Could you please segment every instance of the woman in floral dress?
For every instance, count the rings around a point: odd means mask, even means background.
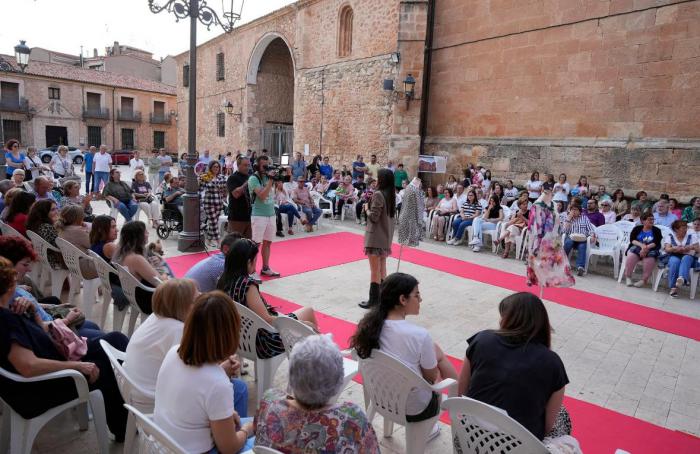
[[[223,210],[224,202],[226,195],[226,176],[221,173],[221,164],[217,161],[211,161],[208,166],[207,171],[199,177],[200,190],[202,194],[202,210],[206,218],[206,238],[211,247],[218,247],[218,243],[220,238],[218,224],[219,216]]]
[[[569,287],[575,285],[575,280],[571,272],[567,256],[564,251],[559,230],[559,216],[552,201],[552,190],[543,190],[543,193],[531,207],[528,222],[529,233],[527,271],[527,285],[538,285],[542,288],[547,287]]]

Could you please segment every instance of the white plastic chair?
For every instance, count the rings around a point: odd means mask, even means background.
[[[591,242],[591,237],[587,237],[586,260],[585,270],[588,272],[589,263],[592,256],[608,256],[612,258],[613,262],[613,278],[618,275],[620,258],[620,246],[623,235],[622,231],[617,226],[610,224],[606,224],[595,228],[595,235],[599,244],[596,248]]]
[[[136,321],[139,314],[141,315],[141,323],[147,318],[148,314],[142,313],[136,301],[136,289],[139,288],[147,292],[155,293],[155,288],[146,286],[140,282],[123,266],[118,264],[114,264],[114,267],[117,271],[123,292],[130,304],[131,313],[127,335],[131,337],[135,328]]]
[[[105,201],[107,205],[110,210],[110,215],[113,219],[117,220],[120,213],[118,210],[112,203],[109,199],[105,198]],[[133,222],[139,220],[139,216],[142,211],[140,205],[140,203],[137,210],[132,218]]]
[[[285,348],[286,354],[288,359],[295,344],[306,337],[318,334],[309,326],[301,322],[290,317],[280,316],[275,319],[274,324],[279,333]],[[359,370],[359,366],[357,361],[343,357],[343,363],[344,375],[343,388],[344,390],[357,374]]]
[[[69,369],[29,378],[25,378],[21,376],[0,368],[0,376],[12,381],[20,383],[34,383],[61,378],[71,378],[75,383],[77,398],[53,408],[34,418],[27,420],[21,416],[0,396],[0,402],[3,408],[2,421],[2,430],[0,434],[0,453],[8,453],[8,447],[11,454],[29,454],[39,431],[52,419],[66,410],[75,407],[80,407],[77,413],[80,431],[88,430],[88,412],[87,405],[89,404],[92,411],[100,454],[109,454],[109,438],[103,397],[101,391],[97,390],[90,392],[86,378],[78,371]]]
[[[1,221],[0,222],[0,230],[4,236],[18,236],[24,238],[24,236],[11,226]]]
[[[129,411],[129,416],[134,418],[136,427],[141,435],[139,439],[140,448],[135,451],[140,452],[159,454],[187,454],[187,451],[183,448],[157,425],[150,417],[144,414],[134,407],[128,404],[123,405]]]
[[[422,454],[425,450],[428,435],[440,415],[439,411],[434,417],[418,422],[407,422],[406,417],[406,405],[410,392],[414,389],[423,389],[439,393],[447,389],[451,397],[457,394],[457,382],[453,379],[445,379],[434,385],[429,384],[424,378],[416,373],[398,359],[375,348],[370,357],[365,359],[359,359],[359,367],[363,380],[363,389],[368,418],[371,423],[377,412],[384,417],[384,438],[392,435],[394,423],[405,426],[407,454]]]
[[[279,366],[286,356],[282,354],[269,358],[258,358],[256,348],[256,337],[259,330],[266,330],[273,333],[278,332],[275,328],[266,322],[253,311],[241,304],[237,303],[237,308],[239,312],[241,320],[241,329],[238,353],[244,358],[248,359],[254,362],[256,386],[255,407],[256,409],[260,399],[265,391],[271,387],[274,376]]]
[[[87,279],[84,275],[80,263],[81,260],[88,263],[93,263],[93,259],[69,242],[62,238],[57,238],[56,243],[62,254],[67,267],[74,281],[78,287],[81,281],[83,283],[82,294],[82,304],[81,308],[87,320],[92,320],[92,309],[97,299],[97,291],[100,284],[100,278]]]
[[[88,254],[92,259],[98,274],[103,291],[103,306],[100,326],[104,327],[107,315],[112,299],[111,294],[112,290],[110,278],[110,273],[118,276],[116,269],[115,269],[94,251],[89,250]],[[116,306],[113,309],[113,323],[112,330],[122,332],[122,326],[128,307],[120,311]]]
[[[261,446],[255,446],[252,450],[253,453],[258,454],[284,454],[280,451],[276,450],[272,448]]]
[[[53,246],[34,232],[28,230],[27,234],[35,250],[39,256],[44,272],[49,275],[51,294],[52,295],[60,298],[64,282],[69,276],[69,271],[66,269],[55,269],[50,265],[48,257],[48,251],[52,251],[61,254],[61,251],[57,248]],[[73,286],[71,283],[71,294],[73,291]]]
[[[119,388],[120,393],[125,403],[135,407],[140,411],[148,414],[153,412],[155,403],[155,394],[134,383],[132,379],[124,369],[122,364],[126,357],[125,353],[118,350],[104,340],[100,340],[100,344],[111,364],[114,375]],[[133,414],[129,412],[125,434],[124,449],[124,453],[132,453],[133,442],[136,438],[137,432]]]
[[[465,397],[453,397],[442,402],[442,408],[448,411],[450,416],[453,440],[457,439],[463,454],[479,454],[487,452],[491,454],[548,454],[549,452],[542,442],[520,424],[501,410],[476,400]],[[456,446],[454,452],[457,452]]]
[[[668,271],[667,266],[658,266],[655,272],[656,274],[654,278],[653,291],[657,292],[661,281]],[[666,226],[660,225],[654,225],[661,230],[663,240],[666,241],[673,233],[672,229]],[[663,256],[663,245],[661,249]]]
[[[354,219],[356,215],[356,210],[357,200],[359,196],[359,191],[356,189],[354,189],[352,202],[344,202],[341,212],[341,221],[344,221],[346,210],[350,210]]]

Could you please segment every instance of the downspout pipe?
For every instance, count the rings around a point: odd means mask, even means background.
[[[419,129],[420,143],[419,154],[425,154],[425,142],[427,131],[427,121],[430,90],[430,84],[432,68],[432,53],[434,29],[436,0],[428,0],[427,23],[427,27],[424,54],[424,67],[422,83],[421,110],[419,124]]]

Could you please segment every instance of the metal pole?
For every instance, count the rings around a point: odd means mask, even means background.
[[[200,251],[204,249],[200,228],[200,204],[198,180],[194,170],[198,157],[196,149],[196,113],[197,55],[197,45],[196,41],[197,31],[197,22],[199,14],[199,0],[190,0],[189,5],[190,20],[189,85],[188,126],[188,148],[187,163],[184,169],[186,180],[185,188],[186,193],[183,197],[183,231],[179,234],[178,250],[182,252],[190,251]]]

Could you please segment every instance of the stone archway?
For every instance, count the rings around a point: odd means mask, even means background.
[[[268,33],[256,45],[250,59],[247,76],[248,90],[248,142],[259,150],[266,148],[275,161],[279,163],[282,155],[292,153],[293,139],[295,68],[292,52],[286,41],[280,34]]]

